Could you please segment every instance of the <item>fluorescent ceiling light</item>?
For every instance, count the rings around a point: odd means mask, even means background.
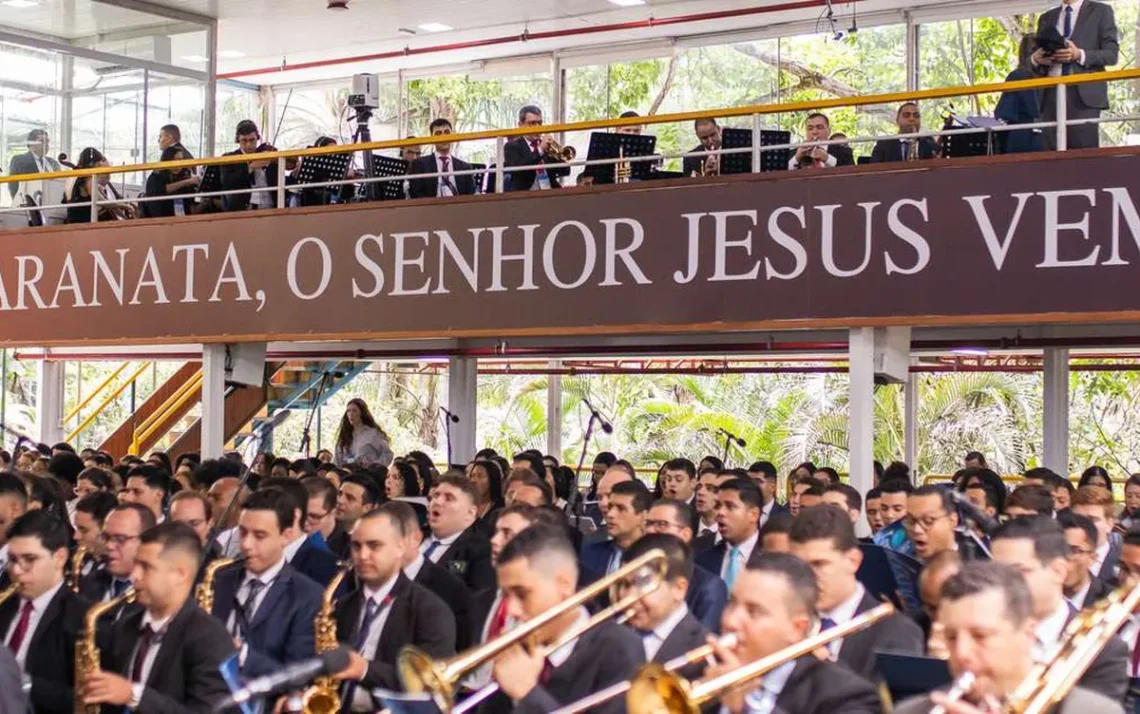
[[[957,355],[980,356],[985,356],[989,354],[988,350],[983,348],[969,347],[963,347],[959,348],[952,348],[950,352]]]
[[[419,25],[420,29],[426,32],[444,32],[453,30],[454,28],[448,25],[436,22],[432,22]]]
[[[217,52],[218,58],[225,59],[234,59],[244,57],[246,56],[245,53],[237,50],[222,50]]]
[[[615,5],[623,7],[629,7],[643,5],[646,3],[646,0],[609,0],[609,2]]]
[[[20,9],[34,7],[39,4],[38,0],[3,0],[2,4],[8,7],[16,8]]]

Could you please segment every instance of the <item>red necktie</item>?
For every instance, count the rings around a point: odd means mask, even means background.
[[[543,664],[543,668],[540,674],[538,682],[540,686],[546,686],[552,677],[554,670],[554,666],[549,658],[545,658]]]
[[[441,156],[442,166],[442,172],[447,173],[449,170],[449,157],[445,156]]]
[[[822,168],[825,166],[825,162],[817,159],[814,163],[816,168]]]
[[[151,626],[147,625],[142,631],[138,644],[132,668],[131,681],[137,683],[142,682],[143,672],[145,661],[155,633]]]
[[[34,609],[33,604],[31,600],[27,600],[22,608],[19,620],[8,644],[9,648],[13,654],[17,654],[27,634],[30,623],[30,618]]]
[[[493,640],[502,633],[506,625],[507,619],[507,601],[505,597],[502,597],[498,607],[493,615],[488,631],[487,641]]]

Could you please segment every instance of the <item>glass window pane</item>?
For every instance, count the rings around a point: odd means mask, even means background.
[[[275,88],[274,98],[277,115],[274,125],[267,130],[266,141],[272,141],[280,150],[312,146],[318,137],[327,136],[335,139],[341,144],[352,143],[357,126],[354,112],[346,105],[350,90],[347,83],[317,87],[291,88],[287,87]],[[397,138],[398,102],[398,83],[385,81],[379,85],[381,107],[374,111],[369,128],[373,142]]]

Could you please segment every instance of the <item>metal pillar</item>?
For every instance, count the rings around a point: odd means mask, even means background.
[[[849,483],[863,495],[873,486],[873,440],[874,434],[873,411],[875,360],[875,328],[866,327],[850,329],[849,336]],[[861,534],[867,527],[862,518],[857,526]]]
[[[449,361],[448,380],[448,407],[460,420],[452,426],[452,461],[458,464],[465,463],[473,459],[476,451],[477,363],[478,359],[467,357],[450,357]]]
[[[40,443],[51,445],[62,441],[63,435],[62,423],[63,409],[65,362],[40,360],[37,366],[37,438]]]
[[[904,461],[914,469],[917,463],[918,435],[918,420],[919,382],[917,373],[910,372],[904,387]]]
[[[548,377],[547,400],[547,435],[546,454],[554,456],[561,464],[562,454],[562,429],[563,421],[562,398],[562,376],[558,374],[552,374]],[[552,360],[548,366],[553,370],[559,369],[562,361]]]
[[[1069,460],[1069,353],[1068,349],[1048,348],[1044,352],[1043,376],[1044,380],[1043,399],[1043,458],[1044,466],[1067,478],[1070,473]]]
[[[202,397],[201,430],[201,459],[219,458],[223,455],[225,436],[225,381],[228,356],[228,346],[223,344],[212,344],[202,346]]]

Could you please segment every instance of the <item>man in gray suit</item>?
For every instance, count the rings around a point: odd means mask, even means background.
[[[22,674],[18,664],[8,647],[0,647],[0,712],[15,714],[22,714],[28,711],[28,701],[22,689]]]
[[[1024,578],[1014,566],[988,561],[965,562],[960,572],[950,577],[943,586],[938,617],[944,627],[949,649],[949,667],[956,680],[968,671],[975,676],[974,684],[959,701],[946,705],[945,693],[937,692],[906,701],[895,710],[897,714],[928,714],[936,704],[944,704],[948,714],[982,714],[1003,710],[999,704],[1012,694],[1034,668],[1033,648],[1036,640],[1036,625],[1033,615],[1033,600]],[[1077,687],[1070,692],[1055,711],[1059,714],[1124,714],[1121,704],[1100,694]]]
[[[1065,47],[1048,55],[1040,48],[1032,55],[1032,64],[1037,73],[1044,76],[1060,76],[1104,71],[1108,67],[1117,64],[1119,54],[1118,31],[1111,5],[1091,0],[1063,0],[1062,5],[1047,11],[1039,17],[1037,31],[1038,37],[1048,28],[1055,28],[1065,40]],[[1108,87],[1105,81],[1067,86],[1067,115],[1069,120],[1097,118],[1104,109],[1109,109]],[[1099,147],[1099,125],[1094,123],[1068,126],[1067,145],[1069,149],[1094,148]],[[1043,93],[1043,121],[1056,121],[1056,89],[1049,89]],[[1055,150],[1057,145],[1054,130],[1045,129],[1047,147]]]
[[[9,176],[60,171],[60,165],[47,154],[50,147],[48,135],[45,129],[32,129],[27,137],[28,152],[14,156],[10,163]],[[15,196],[19,190],[19,183],[13,182],[8,184],[10,195]]]

